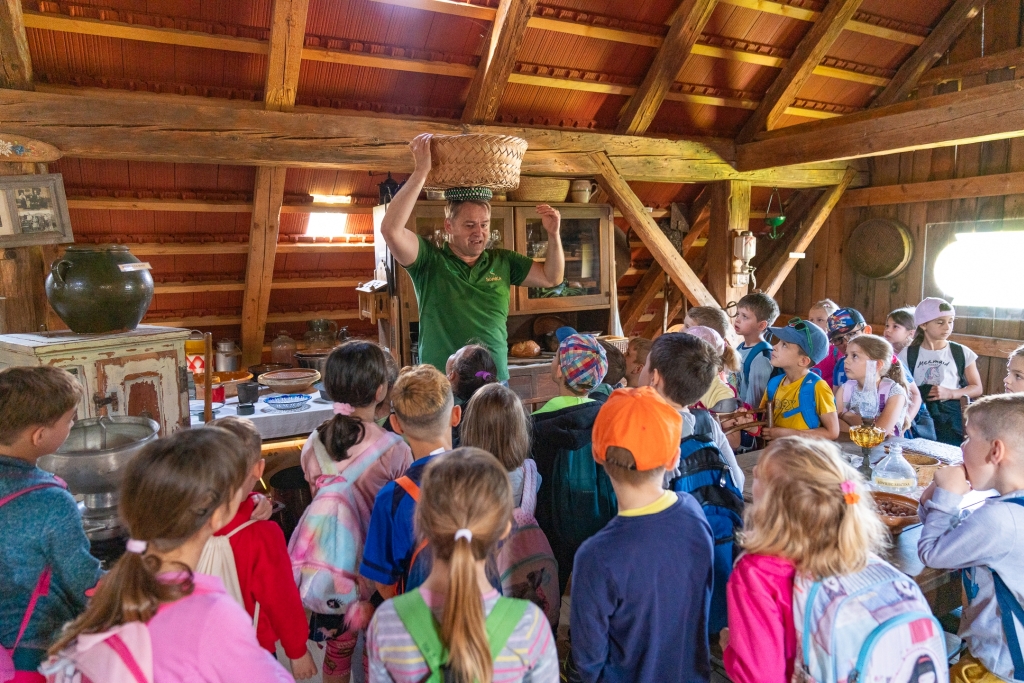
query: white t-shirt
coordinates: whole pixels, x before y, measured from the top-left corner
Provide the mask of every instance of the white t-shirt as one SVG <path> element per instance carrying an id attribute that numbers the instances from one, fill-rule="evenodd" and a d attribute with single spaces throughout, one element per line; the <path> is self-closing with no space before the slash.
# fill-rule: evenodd
<path id="1" fill-rule="evenodd" d="M 913 379 L 918 385 L 927 384 L 953 389 L 959 388 L 959 378 L 950 345 L 948 343 L 943 349 L 936 351 L 920 348 L 916 366 L 913 370 Z M 978 355 L 968 347 L 962 346 L 965 359 L 965 368 L 977 361 Z M 909 364 L 907 360 L 907 348 L 899 353 L 899 359 L 905 368 L 909 370 Z"/>

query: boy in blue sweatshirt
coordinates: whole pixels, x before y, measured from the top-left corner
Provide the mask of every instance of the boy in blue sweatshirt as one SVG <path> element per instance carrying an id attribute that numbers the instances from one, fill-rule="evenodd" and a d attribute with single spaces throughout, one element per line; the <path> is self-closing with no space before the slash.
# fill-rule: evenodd
<path id="1" fill-rule="evenodd" d="M 1013 617 L 1024 597 L 1024 463 L 1024 393 L 987 396 L 967 408 L 962 467 L 943 467 L 936 471 L 933 483 L 921 495 L 919 512 L 923 526 L 918 548 L 920 558 L 929 568 L 962 569 L 966 599 L 959 632 L 969 648 L 950 672 L 950 683 L 970 683 L 1003 680 L 1019 680 L 1024 673 L 1024 656 L 1019 643 L 1024 642 L 1024 624 Z M 972 511 L 960 509 L 965 494 L 972 490 L 996 490 L 999 494 Z"/>
<path id="2" fill-rule="evenodd" d="M 707 629 L 712 588 L 713 543 L 711 529 L 701 508 L 692 495 L 663 490 L 665 471 L 677 467 L 683 417 L 651 387 L 615 390 L 600 411 L 593 429 L 593 458 L 606 469 L 618 500 L 618 514 L 580 547 L 575 556 L 571 606 L 572 658 L 581 680 L 587 683 L 641 681 L 709 681 L 710 671 Z"/>
<path id="3" fill-rule="evenodd" d="M 13 367 L 0 371 L 0 499 L 9 501 L 0 507 L 0 614 L 0 643 L 7 650 L 13 647 L 33 593 L 46 569 L 51 575 L 47 592 L 37 601 L 24 634 L 13 654 L 16 671 L 34 672 L 63 625 L 78 616 L 86 606 L 85 590 L 95 586 L 101 574 L 99 561 L 92 557 L 74 498 L 57 478 L 35 466 L 38 459 L 57 450 L 68 437 L 83 391 L 75 378 L 63 369 L 48 367 Z"/>

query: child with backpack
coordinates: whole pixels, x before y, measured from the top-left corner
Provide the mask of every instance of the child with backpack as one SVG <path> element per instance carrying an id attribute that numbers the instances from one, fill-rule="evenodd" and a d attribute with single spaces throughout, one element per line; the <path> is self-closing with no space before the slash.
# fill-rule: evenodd
<path id="1" fill-rule="evenodd" d="M 836 393 L 836 409 L 840 419 L 840 431 L 848 433 L 851 427 L 864 424 L 864 416 L 873 418 L 873 425 L 892 435 L 899 436 L 911 425 L 907 416 L 909 400 L 908 396 L 909 390 L 900 365 L 892 362 L 893 349 L 885 339 L 875 335 L 866 334 L 858 336 L 847 344 L 844 362 L 847 380 Z"/>
<path id="2" fill-rule="evenodd" d="M 493 454 L 508 473 L 513 493 L 513 526 L 509 536 L 499 543 L 496 560 L 503 595 L 531 600 L 546 613 L 553 630 L 557 628 L 561 601 L 558 591 L 558 570 L 551 546 L 536 520 L 537 494 L 541 483 L 535 462 L 527 457 L 530 453 L 530 420 L 520 399 L 514 391 L 500 384 L 492 384 L 479 390 L 469 402 L 462 425 L 462 446 L 477 448 Z"/>
<path id="3" fill-rule="evenodd" d="M 734 353 L 736 352 L 726 345 L 722 337 L 713 329 L 703 326 L 691 326 L 682 332 L 703 340 L 713 347 L 719 359 L 718 370 L 707 390 L 693 406 L 708 410 L 714 413 L 726 413 L 736 411 L 739 407 L 737 392 L 725 379 L 725 355 L 728 351 Z"/>
<path id="4" fill-rule="evenodd" d="M 419 587 L 384 603 L 375 613 L 367 634 L 370 683 L 413 683 L 448 680 L 487 683 L 491 681 L 557 683 L 559 677 L 556 644 L 550 627 L 541 609 L 527 601 L 499 596 L 489 583 L 484 564 L 511 525 L 512 493 L 507 474 L 493 456 L 476 448 L 462 448 L 434 457 L 424 469 L 420 499 L 415 509 L 416 524 L 436 556 L 430 574 Z"/>
<path id="5" fill-rule="evenodd" d="M 945 683 L 947 670 L 944 635 L 916 583 L 876 556 L 886 544 L 887 532 L 876 513 L 867 485 L 843 457 L 835 444 L 819 439 L 788 437 L 773 441 L 761 455 L 754 470 L 753 503 L 747 507 L 741 542 L 744 553 L 735 566 L 728 585 L 729 629 L 722 634 L 724 667 L 733 683 L 787 683 L 794 680 L 822 683 L 840 681 L 929 681 Z M 913 672 L 934 674 L 929 679 L 912 676 Z"/>
<path id="6" fill-rule="evenodd" d="M 1010 355 L 1008 360 L 1007 373 L 1004 379 L 1004 388 L 1007 393 L 1017 393 L 1024 392 L 1024 344 L 1014 350 Z"/>
<path id="7" fill-rule="evenodd" d="M 300 456 L 303 472 L 315 496 L 299 521 L 288 545 L 294 578 L 305 606 L 310 610 L 309 638 L 325 644 L 324 683 L 341 683 L 349 680 L 352 656 L 359 632 L 368 624 L 373 586 L 357 577 L 375 498 L 385 484 L 404 474 L 413 459 L 409 447 L 399 435 L 379 428 L 374 420 L 376 407 L 387 393 L 387 369 L 383 351 L 375 344 L 363 341 L 348 341 L 332 351 L 325 365 L 324 388 L 334 402 L 334 417 L 324 422 L 307 439 Z"/>
<path id="8" fill-rule="evenodd" d="M 48 366 L 0 369 L 0 577 L 0 681 L 12 678 L 19 683 L 42 680 L 35 670 L 63 624 L 79 615 L 86 607 L 86 591 L 94 586 L 101 575 L 99 561 L 92 557 L 75 500 L 61 480 L 35 466 L 40 457 L 55 452 L 67 438 L 84 391 L 74 376 L 62 369 Z"/>
<path id="9" fill-rule="evenodd" d="M 809 310 L 807 320 L 820 328 L 827 333 L 828 331 L 828 318 L 836 312 L 840 307 L 830 299 L 823 299 L 812 304 Z"/>
<path id="10" fill-rule="evenodd" d="M 559 571 L 559 595 L 563 594 L 572 570 L 574 556 L 581 543 L 602 528 L 617 513 L 614 493 L 605 473 L 594 461 L 591 452 L 593 423 L 602 404 L 587 395 L 600 384 L 608 371 L 606 351 L 593 335 L 571 334 L 561 341 L 551 364 L 551 378 L 559 386 L 559 394 L 533 413 L 533 437 L 532 456 L 541 477 L 541 488 L 538 498 L 537 518 L 554 551 Z"/>
<path id="11" fill-rule="evenodd" d="M 233 519 L 244 496 L 248 457 L 232 434 L 215 426 L 183 431 L 147 444 L 126 466 L 120 490 L 119 513 L 130 534 L 126 552 L 99 583 L 84 613 L 65 627 L 41 669 L 53 683 L 128 681 L 287 682 L 294 680 L 269 652 L 260 646 L 250 618 L 217 578 L 194 571 L 208 538 Z"/>
<path id="12" fill-rule="evenodd" d="M 914 307 L 904 307 L 891 311 L 887 317 L 883 336 L 893 347 L 895 353 L 900 354 L 912 341 L 915 334 L 916 326 L 914 322 Z"/>
<path id="13" fill-rule="evenodd" d="M 927 410 L 934 421 L 936 441 L 958 446 L 963 439 L 963 420 L 960 397 L 978 398 L 984 392 L 977 364 L 978 355 L 967 347 L 948 340 L 954 328 L 955 308 L 943 299 L 930 297 L 923 300 L 915 309 L 914 317 L 916 332 L 913 340 L 899 355 L 900 361 L 917 384 Z"/>
<path id="14" fill-rule="evenodd" d="M 275 522 L 251 519 L 256 503 L 256 494 L 250 494 L 243 499 L 234 518 L 214 534 L 204 547 L 199 563 L 196 568 L 198 572 L 221 578 L 229 595 L 237 599 L 252 619 L 260 646 L 276 655 L 276 643 L 280 641 L 285 654 L 290 659 L 292 675 L 299 680 L 310 678 L 317 674 L 317 668 L 307 648 L 308 625 L 300 596 L 294 581 L 291 562 L 282 530 Z M 207 426 L 221 428 L 231 433 L 247 457 L 247 476 L 242 488 L 250 492 L 263 475 L 266 463 L 261 452 L 262 439 L 259 432 L 250 420 L 234 416 L 229 416 L 210 421 Z"/>
<path id="15" fill-rule="evenodd" d="M 1005 394 L 984 397 L 967 408 L 962 467 L 940 467 L 931 485 L 922 494 L 919 512 L 923 527 L 918 546 L 919 557 L 928 567 L 962 569 L 965 600 L 959 633 L 969 648 L 950 672 L 950 680 L 959 683 L 985 683 L 1020 679 L 1024 674 L 1024 654 L 1021 649 L 1024 621 L 1024 574 L 1020 571 L 1024 564 L 1024 394 Z M 995 489 L 999 494 L 973 510 L 962 510 L 963 496 L 972 490 L 979 491 Z"/>
<path id="16" fill-rule="evenodd" d="M 740 372 L 742 368 L 742 362 L 739 354 L 729 341 L 733 333 L 733 329 L 728 316 L 725 311 L 716 306 L 697 306 L 688 309 L 684 316 L 683 324 L 680 330 L 684 332 L 699 326 L 709 328 L 715 332 L 723 339 L 724 349 L 721 354 L 722 358 L 722 369 L 719 376 L 735 391 L 737 398 L 741 398 L 740 393 Z"/>
<path id="17" fill-rule="evenodd" d="M 736 460 L 734 453 L 719 424 L 708 410 L 687 408 L 714 378 L 717 370 L 718 354 L 698 338 L 685 333 L 671 333 L 660 336 L 653 346 L 645 373 L 650 385 L 683 418 L 679 465 L 668 472 L 669 489 L 690 494 L 696 498 L 709 522 L 715 541 L 714 564 L 714 585 L 709 622 L 710 632 L 715 635 L 726 623 L 725 588 L 734 560 L 734 536 L 742 524 L 744 475 Z"/>
<path id="18" fill-rule="evenodd" d="M 426 543 L 417 538 L 413 524 L 415 508 L 420 497 L 420 483 L 425 467 L 436 455 L 451 450 L 452 428 L 460 423 L 461 407 L 455 406 L 451 386 L 447 378 L 431 365 L 420 365 L 403 369 L 392 391 L 393 414 L 391 420 L 396 432 L 407 440 L 414 459 L 403 475 L 381 487 L 374 501 L 359 570 L 360 575 L 373 581 L 380 596 L 385 599 L 419 586 L 430 572 L 431 554 Z"/>
<path id="19" fill-rule="evenodd" d="M 710 671 L 707 617 L 712 593 L 714 547 L 709 523 L 693 495 L 664 490 L 665 476 L 679 464 L 683 422 L 679 413 L 651 387 L 615 390 L 603 406 L 594 425 L 593 456 L 607 472 L 619 500 L 618 514 L 578 549 L 573 579 L 571 609 L 572 661 L 582 681 L 709 681 Z M 651 355 L 656 355 L 660 341 L 668 334 L 657 339 Z"/>
<path id="20" fill-rule="evenodd" d="M 770 331 L 776 341 L 771 354 L 771 365 L 783 371 L 770 379 L 760 405 L 763 410 L 771 406 L 774 427 L 763 427 L 762 436 L 768 440 L 789 436 L 809 436 L 833 440 L 839 437 L 839 423 L 834 396 L 830 385 L 809 369 L 821 361 L 827 352 L 828 340 L 820 328 L 799 318 L 794 318 L 784 327 L 771 327 Z"/>
<path id="21" fill-rule="evenodd" d="M 481 344 L 471 343 L 460 348 L 450 356 L 446 364 L 446 375 L 452 387 L 455 405 L 464 408 L 476 391 L 489 384 L 497 382 L 497 369 L 490 351 Z M 461 441 L 461 424 L 453 427 L 452 446 L 457 447 Z"/>
<path id="22" fill-rule="evenodd" d="M 743 340 L 737 348 L 741 362 L 739 397 L 747 406 L 759 406 L 772 371 L 770 359 L 772 347 L 764 338 L 765 333 L 779 315 L 779 307 L 773 298 L 763 293 L 753 293 L 743 296 L 737 303 L 736 313 L 733 323 L 734 330 Z"/>

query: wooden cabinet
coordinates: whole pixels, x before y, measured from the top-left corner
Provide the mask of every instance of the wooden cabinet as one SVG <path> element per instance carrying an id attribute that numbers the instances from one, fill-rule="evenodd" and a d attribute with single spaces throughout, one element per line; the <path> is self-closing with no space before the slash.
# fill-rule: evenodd
<path id="1" fill-rule="evenodd" d="M 510 295 L 509 316 L 609 308 L 616 302 L 614 277 L 612 208 L 607 205 L 555 204 L 562 216 L 561 235 L 566 255 L 565 281 L 557 287 L 548 289 L 513 287 Z M 390 348 L 403 364 L 417 363 L 419 313 L 413 285 L 407 271 L 394 261 L 380 233 L 385 207 L 379 206 L 374 209 L 375 262 L 385 261 L 388 271 L 392 299 L 389 319 L 379 321 L 381 343 Z M 513 250 L 542 262 L 546 256 L 547 238 L 533 203 L 493 202 L 491 216 L 492 246 Z M 407 225 L 409 229 L 440 246 L 445 239 L 444 214 L 446 203 L 442 201 L 419 201 Z M 459 302 L 451 302 L 454 310 Z"/>
<path id="2" fill-rule="evenodd" d="M 78 335 L 68 331 L 49 333 L 0 335 L 0 367 L 52 365 L 66 369 L 77 377 L 85 391 L 78 412 L 80 418 L 103 416 L 143 416 L 152 418 L 160 424 L 160 435 L 165 436 L 189 424 L 186 364 L 184 346 L 189 330 L 142 325 L 130 332 L 106 335 Z"/>

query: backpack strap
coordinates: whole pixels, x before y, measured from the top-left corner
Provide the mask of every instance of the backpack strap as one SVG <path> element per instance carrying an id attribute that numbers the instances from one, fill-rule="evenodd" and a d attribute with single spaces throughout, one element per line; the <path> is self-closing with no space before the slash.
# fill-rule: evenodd
<path id="1" fill-rule="evenodd" d="M 523 464 L 524 473 L 523 480 L 523 491 L 520 509 L 531 516 L 535 516 L 537 501 L 537 488 L 536 481 L 538 477 L 536 463 L 532 458 L 527 458 Z"/>
<path id="2" fill-rule="evenodd" d="M 1014 667 L 1014 680 L 1024 680 L 1024 658 L 1016 629 L 1016 620 L 1024 624 L 1024 609 L 1000 576 L 995 570 L 989 567 L 993 577 L 995 592 L 1005 637 Z M 1024 498 L 1013 498 L 1002 501 L 1024 507 Z"/>
<path id="3" fill-rule="evenodd" d="M 768 401 L 771 402 L 775 400 L 775 396 L 785 376 L 784 374 L 779 374 L 769 379 L 766 390 Z"/>
<path id="4" fill-rule="evenodd" d="M 238 533 L 248 527 L 261 520 L 250 519 L 239 526 L 224 536 L 224 538 L 230 539 Z"/>
<path id="5" fill-rule="evenodd" d="M 104 641 L 120 658 L 137 683 L 149 683 L 145 675 L 130 649 L 119 636 L 115 633 Z"/>
<path id="6" fill-rule="evenodd" d="M 492 661 L 496 661 L 507 642 L 524 615 L 530 603 L 526 600 L 499 597 L 491 612 L 486 619 L 487 634 L 491 651 Z"/>
<path id="7" fill-rule="evenodd" d="M 702 435 L 711 439 L 714 432 L 714 419 L 708 409 L 689 409 L 695 418 L 694 435 Z"/>
<path id="8" fill-rule="evenodd" d="M 906 348 L 907 354 L 907 363 L 909 373 L 913 378 L 920 351 L 920 345 L 911 345 Z"/>
<path id="9" fill-rule="evenodd" d="M 752 347 L 743 362 L 743 377 L 744 381 L 748 381 L 751 367 L 754 360 L 759 356 L 769 356 L 773 347 L 766 341 L 762 340 Z"/>
<path id="10" fill-rule="evenodd" d="M 782 413 L 782 417 L 791 417 L 799 413 L 803 418 L 809 429 L 815 429 L 820 426 L 820 419 L 816 413 L 815 386 L 818 381 L 822 381 L 816 374 L 808 372 L 802 379 L 798 392 L 798 404 L 796 408 Z M 785 375 L 780 375 L 769 380 L 767 394 L 769 401 L 774 401 L 776 395 Z"/>
<path id="11" fill-rule="evenodd" d="M 395 483 L 400 487 L 417 503 L 419 502 L 420 494 L 420 487 L 407 476 L 403 476 L 395 480 Z"/>
<path id="12" fill-rule="evenodd" d="M 966 362 L 964 347 L 957 342 L 949 341 L 950 349 L 958 375 L 958 383 L 960 389 L 969 386 L 965 376 Z"/>

